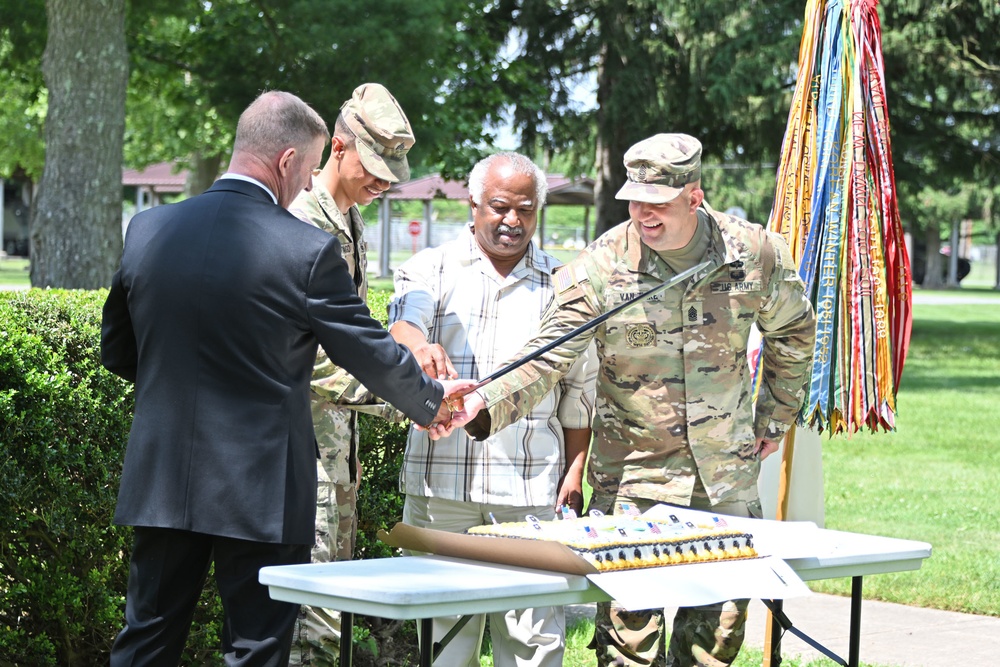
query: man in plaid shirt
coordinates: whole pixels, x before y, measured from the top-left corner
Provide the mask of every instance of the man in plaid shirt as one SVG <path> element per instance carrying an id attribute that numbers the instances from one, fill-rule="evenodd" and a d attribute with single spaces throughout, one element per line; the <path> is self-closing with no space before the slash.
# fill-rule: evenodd
<path id="1" fill-rule="evenodd" d="M 516 153 L 497 153 L 479 162 L 470 174 L 469 187 L 473 222 L 456 240 L 420 252 L 395 271 L 395 296 L 389 307 L 389 330 L 397 341 L 409 347 L 428 374 L 436 378 L 479 378 L 487 376 L 534 335 L 553 294 L 553 274 L 559 262 L 532 243 L 538 211 L 544 204 L 547 191 L 546 175 L 528 158 Z M 425 431 L 410 430 L 399 486 L 405 494 L 404 523 L 456 533 L 490 521 L 523 521 L 529 513 L 541 520 L 554 520 L 558 506 L 582 512 L 582 476 L 591 434 L 596 368 L 585 353 L 559 383 L 529 414 L 484 442 L 473 441 L 462 429 L 433 442 Z M 495 666 L 533 665 L 562 665 L 565 623 L 561 607 L 522 610 L 491 614 L 490 624 Z M 439 664 L 476 667 L 486 617 L 480 614 L 442 652 Z M 433 640 L 440 641 L 456 620 L 436 619 Z"/>

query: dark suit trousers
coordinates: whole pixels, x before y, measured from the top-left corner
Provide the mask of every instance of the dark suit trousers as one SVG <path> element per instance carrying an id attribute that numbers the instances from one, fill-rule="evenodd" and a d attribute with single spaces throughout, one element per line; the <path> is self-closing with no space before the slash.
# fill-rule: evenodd
<path id="1" fill-rule="evenodd" d="M 311 546 L 262 543 L 172 529 L 135 527 L 126 603 L 126 626 L 115 640 L 111 654 L 111 667 L 177 667 L 189 632 L 195 607 L 205 583 L 210 564 L 214 561 L 216 579 L 224 609 L 222 639 L 225 664 L 249 667 L 284 667 L 288 663 L 294 622 L 298 613 L 298 605 L 271 600 L 266 587 L 258 583 L 258 572 L 263 566 L 308 563 Z"/>

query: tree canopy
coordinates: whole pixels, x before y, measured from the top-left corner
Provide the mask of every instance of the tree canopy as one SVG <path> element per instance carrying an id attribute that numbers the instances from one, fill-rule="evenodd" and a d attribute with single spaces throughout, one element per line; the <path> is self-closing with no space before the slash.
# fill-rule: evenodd
<path id="1" fill-rule="evenodd" d="M 360 82 L 380 81 L 394 93 L 410 118 L 418 140 L 411 154 L 415 175 L 435 170 L 462 178 L 477 158 L 491 150 L 500 127 L 510 124 L 526 153 L 596 177 L 598 230 L 624 219 L 624 208 L 612 198 L 625 176 L 620 158 L 631 143 L 659 131 L 685 131 L 702 139 L 706 161 L 759 169 L 774 162 L 780 147 L 795 77 L 804 3 L 798 0 L 707 0 L 492 0 L 483 4 L 460 0 L 386 0 L 376 8 L 349 0 L 291 0 L 282 4 L 256 0 L 130 0 L 125 28 L 130 66 L 124 151 L 126 165 L 136 167 L 165 160 L 180 161 L 212 178 L 227 155 L 238 114 L 261 90 L 279 88 L 296 91 L 332 123 L 340 104 Z M 902 216 L 909 229 L 931 229 L 936 222 L 920 197 L 929 187 L 945 194 L 968 182 L 978 192 L 963 215 L 996 223 L 998 140 L 997 134 L 1000 8 L 994 1 L 899 0 L 881 6 L 888 97 Z M 38 71 L 48 29 L 41 17 L 44 0 L 0 0 L 6 23 L 0 30 L 0 62 L 4 104 L 0 109 L 0 176 L 22 175 L 37 181 L 42 172 L 44 114 L 51 100 Z"/>

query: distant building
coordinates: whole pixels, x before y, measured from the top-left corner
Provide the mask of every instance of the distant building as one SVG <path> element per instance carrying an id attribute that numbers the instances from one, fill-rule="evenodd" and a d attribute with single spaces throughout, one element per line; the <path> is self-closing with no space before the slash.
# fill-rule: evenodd
<path id="1" fill-rule="evenodd" d="M 188 174 L 187 170 L 177 170 L 173 163 L 158 163 L 141 170 L 124 169 L 122 173 L 123 196 L 122 225 L 123 234 L 131 217 L 137 212 L 175 198 L 183 193 Z M 30 181 L 14 179 L 0 179 L 0 237 L 2 241 L 0 249 L 9 256 L 28 256 L 30 249 L 29 224 L 33 186 Z"/>
<path id="2" fill-rule="evenodd" d="M 141 211 L 163 203 L 165 199 L 173 199 L 182 194 L 188 177 L 188 170 L 178 169 L 175 164 L 166 162 L 151 165 L 142 170 L 123 169 L 122 183 L 124 188 L 123 199 L 122 230 L 123 235 L 132 216 Z"/>

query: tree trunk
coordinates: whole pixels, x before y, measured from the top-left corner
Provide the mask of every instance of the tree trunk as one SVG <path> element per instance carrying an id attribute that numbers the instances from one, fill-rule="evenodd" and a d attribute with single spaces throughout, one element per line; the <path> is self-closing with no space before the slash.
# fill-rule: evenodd
<path id="1" fill-rule="evenodd" d="M 948 258 L 946 283 L 948 287 L 955 288 L 960 287 L 958 275 L 958 263 L 960 256 L 960 228 L 961 222 L 958 220 L 953 220 L 951 224 L 950 237 L 950 250 Z"/>
<path id="2" fill-rule="evenodd" d="M 943 279 L 944 274 L 940 251 L 941 247 L 939 223 L 929 224 L 925 232 L 925 244 L 926 248 L 924 278 L 921 284 L 924 289 L 939 289 L 945 286 Z"/>
<path id="3" fill-rule="evenodd" d="M 48 107 L 45 130 L 46 158 L 31 226 L 31 284 L 37 287 L 92 289 L 109 285 L 121 252 L 123 142 L 128 61 L 124 27 L 126 0 L 47 0 L 48 38 L 41 67 L 48 92 Z"/>
<path id="4" fill-rule="evenodd" d="M 615 195 L 627 179 L 623 160 L 625 152 L 635 143 L 656 133 L 675 131 L 658 95 L 659 87 L 657 76 L 659 65 L 650 66 L 648 26 L 658 21 L 658 11 L 654 2 L 623 3 L 618 0 L 605 0 L 595 4 L 594 14 L 601 29 L 602 44 L 597 73 L 597 120 L 595 203 L 595 236 L 602 234 L 612 227 L 629 219 L 628 202 L 615 199 Z M 682 63 L 674 63 L 674 69 L 683 69 Z"/>
<path id="5" fill-rule="evenodd" d="M 191 161 L 191 166 L 184 189 L 185 196 L 190 197 L 200 194 L 209 188 L 219 176 L 222 156 L 218 155 L 206 156 L 199 153 L 192 156 Z"/>
<path id="6" fill-rule="evenodd" d="M 615 194 L 625 180 L 625 171 L 622 159 L 624 152 L 616 143 L 613 137 L 604 137 L 599 131 L 596 143 L 596 175 L 594 190 L 595 214 L 595 239 L 622 221 L 629 219 L 628 202 L 615 199 Z"/>
<path id="7" fill-rule="evenodd" d="M 995 244 L 994 266 L 995 270 L 995 283 L 994 290 L 1000 290 L 1000 230 L 998 230 L 996 235 Z"/>
<path id="8" fill-rule="evenodd" d="M 616 200 L 614 195 L 624 182 L 626 172 L 622 161 L 623 151 L 616 131 L 615 122 L 609 104 L 617 80 L 618 70 L 621 66 L 620 57 L 615 47 L 606 36 L 601 53 L 597 73 L 597 105 L 596 118 L 597 126 L 595 168 L 596 175 L 594 189 L 595 219 L 595 239 L 617 224 L 629 217 L 627 202 Z"/>

